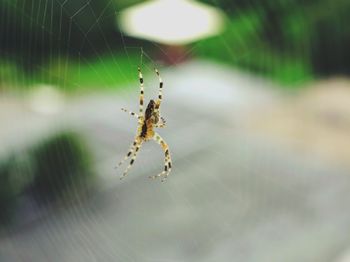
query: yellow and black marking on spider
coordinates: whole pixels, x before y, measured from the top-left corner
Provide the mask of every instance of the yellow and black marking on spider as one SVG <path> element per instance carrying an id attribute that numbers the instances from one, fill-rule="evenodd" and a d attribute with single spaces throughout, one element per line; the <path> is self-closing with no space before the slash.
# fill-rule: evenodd
<path id="1" fill-rule="evenodd" d="M 164 170 L 157 175 L 151 176 L 149 177 L 153 179 L 157 178 L 161 178 L 162 183 L 166 179 L 171 171 L 172 165 L 171 158 L 168 145 L 154 129 L 155 128 L 160 128 L 165 127 L 165 121 L 160 115 L 160 107 L 162 100 L 162 96 L 163 82 L 157 69 L 155 71 L 159 79 L 159 83 L 158 100 L 150 100 L 144 113 L 143 111 L 144 97 L 144 83 L 142 73 L 140 68 L 138 68 L 138 73 L 140 84 L 139 111 L 139 115 L 133 112 L 126 109 L 122 108 L 123 111 L 128 113 L 138 119 L 138 126 L 136 136 L 127 154 L 122 161 L 120 161 L 116 168 L 120 166 L 126 160 L 131 156 L 131 161 L 126 169 L 120 179 L 124 178 L 132 165 L 133 165 L 136 158 L 137 154 L 143 143 L 147 141 L 152 140 L 156 141 L 162 148 L 164 152 L 165 156 Z"/>

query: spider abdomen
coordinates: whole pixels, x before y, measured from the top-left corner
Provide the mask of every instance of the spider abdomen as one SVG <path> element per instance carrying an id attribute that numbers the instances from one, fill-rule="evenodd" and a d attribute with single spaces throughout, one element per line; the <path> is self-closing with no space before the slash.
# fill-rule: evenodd
<path id="1" fill-rule="evenodd" d="M 147 134 L 147 124 L 145 120 L 141 128 L 140 137 L 145 138 Z"/>
<path id="2" fill-rule="evenodd" d="M 147 140 L 151 139 L 154 135 L 153 124 L 151 120 L 146 120 L 148 121 L 144 121 L 141 127 L 140 133 L 139 135 L 142 139 Z"/>

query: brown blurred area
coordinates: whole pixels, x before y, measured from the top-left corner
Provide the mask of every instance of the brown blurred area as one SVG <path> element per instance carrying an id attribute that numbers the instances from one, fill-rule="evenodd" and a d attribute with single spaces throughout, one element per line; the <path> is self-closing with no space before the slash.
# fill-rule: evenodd
<path id="1" fill-rule="evenodd" d="M 350 80 L 343 77 L 339 77 L 318 81 L 308 85 L 291 96 L 289 96 L 276 106 L 259 112 L 248 120 L 252 131 L 263 134 L 272 139 L 277 141 L 301 154 L 315 155 L 326 161 L 349 168 L 350 158 Z"/>

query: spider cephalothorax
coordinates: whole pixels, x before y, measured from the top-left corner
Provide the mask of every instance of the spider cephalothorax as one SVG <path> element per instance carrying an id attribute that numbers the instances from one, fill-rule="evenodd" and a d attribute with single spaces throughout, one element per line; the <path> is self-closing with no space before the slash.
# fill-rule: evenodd
<path id="1" fill-rule="evenodd" d="M 150 100 L 143 116 L 144 89 L 143 80 L 142 74 L 140 68 L 138 68 L 139 73 L 140 89 L 140 104 L 139 111 L 140 115 L 122 108 L 123 111 L 128 112 L 133 116 L 137 117 L 138 121 L 138 125 L 137 134 L 133 143 L 128 153 L 122 161 L 117 165 L 119 166 L 127 159 L 132 155 L 132 157 L 129 165 L 123 174 L 121 178 L 125 177 L 129 169 L 133 164 L 136 158 L 137 153 L 142 145 L 142 143 L 151 139 L 155 140 L 159 144 L 160 144 L 165 154 L 165 162 L 164 171 L 157 175 L 151 176 L 150 178 L 162 177 L 162 181 L 164 181 L 170 173 L 172 165 L 168 146 L 158 133 L 154 132 L 154 128 L 160 128 L 165 126 L 165 121 L 160 115 L 159 109 L 161 104 L 162 98 L 162 91 L 163 83 L 157 69 L 155 71 L 159 79 L 159 87 L 158 100 L 155 102 L 154 100 Z"/>

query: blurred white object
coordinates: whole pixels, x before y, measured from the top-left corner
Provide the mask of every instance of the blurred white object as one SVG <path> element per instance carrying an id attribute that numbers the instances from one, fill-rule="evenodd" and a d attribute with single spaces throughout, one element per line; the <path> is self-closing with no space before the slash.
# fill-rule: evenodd
<path id="1" fill-rule="evenodd" d="M 170 45 L 176 45 L 185 44 L 220 33 L 223 28 L 223 13 L 219 10 L 202 3 L 190 0 L 153 0 L 129 8 L 122 12 L 118 17 L 118 21 L 122 31 L 131 36 L 150 40 Z"/>
<path id="2" fill-rule="evenodd" d="M 46 115 L 50 115 L 59 113 L 63 109 L 64 105 L 64 97 L 55 87 L 47 85 L 40 85 L 39 87 L 35 88 L 35 89 L 32 93 L 29 99 L 30 107 L 32 110 L 38 113 Z"/>

